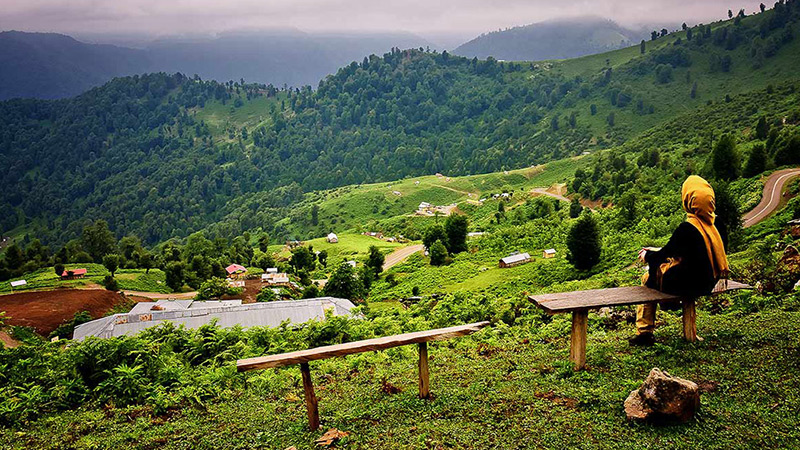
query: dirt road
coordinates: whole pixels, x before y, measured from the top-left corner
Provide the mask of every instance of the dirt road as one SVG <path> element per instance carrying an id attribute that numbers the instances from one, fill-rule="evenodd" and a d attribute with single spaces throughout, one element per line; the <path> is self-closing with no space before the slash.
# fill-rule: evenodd
<path id="1" fill-rule="evenodd" d="M 571 202 L 570 199 L 558 193 L 551 192 L 550 188 L 535 188 L 530 191 L 534 194 L 546 196 L 560 200 L 566 202 Z"/>
<path id="2" fill-rule="evenodd" d="M 386 256 L 383 267 L 384 271 L 400 263 L 406 259 L 413 254 L 421 251 L 425 248 L 422 244 L 418 244 L 400 248 L 396 250 L 390 254 Z"/>
<path id="3" fill-rule="evenodd" d="M 752 210 L 743 216 L 743 227 L 747 228 L 761 221 L 770 215 L 780 204 L 784 187 L 791 179 L 800 175 L 800 169 L 796 168 L 792 169 L 785 169 L 774 172 L 767 180 L 764 186 L 763 196 L 761 202 Z"/>

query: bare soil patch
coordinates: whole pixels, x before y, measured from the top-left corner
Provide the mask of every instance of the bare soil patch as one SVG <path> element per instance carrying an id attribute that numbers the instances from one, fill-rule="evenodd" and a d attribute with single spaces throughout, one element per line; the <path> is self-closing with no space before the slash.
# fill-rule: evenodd
<path id="1" fill-rule="evenodd" d="M 17 293 L 0 296 L 0 311 L 5 311 L 7 315 L 6 324 L 11 325 L 32 327 L 38 333 L 46 336 L 65 321 L 71 319 L 76 312 L 87 311 L 95 319 L 103 316 L 116 305 L 125 301 L 125 297 L 117 293 L 105 290 L 71 289 L 59 289 L 59 290 Z"/>

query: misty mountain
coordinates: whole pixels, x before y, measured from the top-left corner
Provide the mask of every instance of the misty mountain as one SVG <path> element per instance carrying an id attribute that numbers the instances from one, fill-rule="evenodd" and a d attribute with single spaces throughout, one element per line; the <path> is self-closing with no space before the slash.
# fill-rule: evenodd
<path id="1" fill-rule="evenodd" d="M 202 78 L 223 81 L 244 79 L 249 82 L 294 86 L 311 85 L 315 87 L 321 79 L 353 61 L 361 61 L 366 55 L 387 53 L 393 47 L 405 48 L 433 46 L 429 42 L 415 35 L 402 33 L 362 34 L 310 34 L 290 29 L 264 33 L 228 33 L 214 38 L 164 39 L 152 42 L 139 49 L 109 45 L 84 43 L 62 34 L 46 33 L 31 33 L 12 31 L 0 33 L 0 100 L 18 97 L 49 99 L 71 97 L 108 81 L 114 77 L 149 72 L 180 72 L 191 76 L 198 73 Z"/>
<path id="2" fill-rule="evenodd" d="M 433 46 L 430 42 L 412 34 L 402 33 L 362 34 L 311 34 L 291 29 L 270 32 L 248 33 L 228 33 L 212 39 L 177 40 L 173 39 L 155 42 L 146 47 L 154 70 L 169 72 L 180 72 L 188 75 L 199 74 L 202 78 L 220 81 L 244 79 L 248 82 L 296 86 L 309 85 L 316 87 L 321 79 L 353 61 L 361 62 L 365 56 L 372 54 L 381 55 L 390 51 L 392 47 L 405 48 Z"/>
<path id="3" fill-rule="evenodd" d="M 73 96 L 106 82 L 116 76 L 127 75 L 142 72 L 149 64 L 145 51 L 108 45 L 82 43 L 66 35 L 51 33 L 29 33 L 13 31 L 0 32 L 0 100 L 18 97 L 32 97 L 50 99 Z"/>
<path id="4" fill-rule="evenodd" d="M 512 61 L 530 61 L 571 58 L 613 50 L 636 43 L 649 36 L 649 32 L 627 29 L 608 19 L 590 16 L 573 18 L 556 19 L 494 32 L 482 35 L 456 48 L 453 53 L 462 56 L 484 59 L 491 56 L 496 59 Z"/>

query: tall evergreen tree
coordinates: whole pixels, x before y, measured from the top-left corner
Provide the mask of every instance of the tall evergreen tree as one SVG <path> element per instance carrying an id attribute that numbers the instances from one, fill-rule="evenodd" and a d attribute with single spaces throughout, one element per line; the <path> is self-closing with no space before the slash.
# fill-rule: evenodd
<path id="1" fill-rule="evenodd" d="M 381 252 L 378 247 L 373 245 L 369 247 L 368 257 L 365 265 L 371 269 L 375 278 L 377 278 L 383 270 L 383 266 L 385 259 L 384 255 Z"/>
<path id="2" fill-rule="evenodd" d="M 718 141 L 711 156 L 712 160 L 712 171 L 713 177 L 720 180 L 729 181 L 739 178 L 741 174 L 741 162 L 739 154 L 737 150 L 734 137 L 730 134 L 726 134 Z"/>
<path id="3" fill-rule="evenodd" d="M 447 219 L 444 226 L 447 239 L 447 245 L 448 251 L 452 254 L 459 253 L 467 250 L 467 242 L 466 244 L 468 229 L 468 219 L 466 215 L 456 214 L 452 214 Z"/>
<path id="4" fill-rule="evenodd" d="M 755 128 L 756 138 L 763 140 L 767 138 L 769 133 L 769 124 L 764 116 L 760 116 L 758 120 Z"/>
<path id="5" fill-rule="evenodd" d="M 599 227 L 597 221 L 591 213 L 583 213 L 569 230 L 567 238 L 567 246 L 568 250 L 567 259 L 577 269 L 583 271 L 590 269 L 600 262 L 602 247 Z"/>
<path id="6" fill-rule="evenodd" d="M 765 170 L 766 166 L 767 153 L 763 144 L 757 144 L 752 149 L 749 155 L 744 168 L 743 175 L 748 178 L 755 176 L 761 173 Z"/>
<path id="7" fill-rule="evenodd" d="M 578 218 L 583 211 L 583 207 L 580 203 L 577 193 L 572 199 L 570 204 L 569 213 L 570 218 Z"/>

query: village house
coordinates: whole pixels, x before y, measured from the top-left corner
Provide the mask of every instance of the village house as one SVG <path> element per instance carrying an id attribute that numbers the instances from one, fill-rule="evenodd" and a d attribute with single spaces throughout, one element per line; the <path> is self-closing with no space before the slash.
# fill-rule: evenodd
<path id="1" fill-rule="evenodd" d="M 500 258 L 499 265 L 500 268 L 507 268 L 531 262 L 532 260 L 531 256 L 527 253 L 519 253 L 517 254 L 511 255 L 501 259 Z"/>
<path id="2" fill-rule="evenodd" d="M 62 280 L 67 280 L 83 278 L 87 275 L 87 269 L 83 268 L 78 269 L 66 270 L 62 272 L 60 276 Z"/>
<path id="3" fill-rule="evenodd" d="M 273 272 L 271 273 L 266 273 L 262 274 L 261 278 L 261 282 L 276 286 L 288 286 L 290 283 L 289 275 L 286 273 L 281 273 Z"/>
<path id="4" fill-rule="evenodd" d="M 326 239 L 328 243 L 338 243 L 338 236 L 334 233 L 332 232 L 327 235 Z"/>
<path id="5" fill-rule="evenodd" d="M 236 278 L 244 275 L 248 271 L 244 266 L 237 264 L 231 264 L 225 268 L 229 278 Z"/>
<path id="6" fill-rule="evenodd" d="M 545 249 L 543 252 L 543 258 L 552 258 L 556 256 L 556 250 L 551 248 L 552 249 Z"/>

